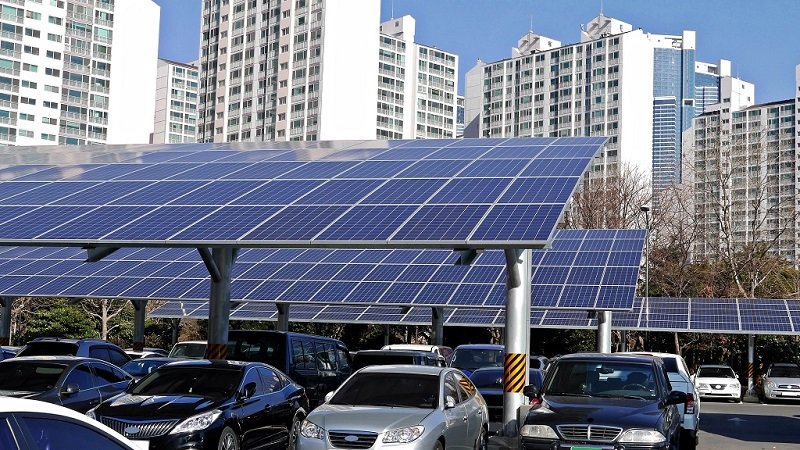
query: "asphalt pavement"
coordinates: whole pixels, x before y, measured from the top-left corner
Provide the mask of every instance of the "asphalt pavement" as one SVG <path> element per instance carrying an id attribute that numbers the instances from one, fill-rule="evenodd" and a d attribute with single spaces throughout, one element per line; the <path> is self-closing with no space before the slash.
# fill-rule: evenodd
<path id="1" fill-rule="evenodd" d="M 800 402 L 782 402 L 778 404 L 762 404 L 755 402 L 745 402 L 740 404 L 702 400 L 701 405 L 699 450 L 800 450 Z"/>

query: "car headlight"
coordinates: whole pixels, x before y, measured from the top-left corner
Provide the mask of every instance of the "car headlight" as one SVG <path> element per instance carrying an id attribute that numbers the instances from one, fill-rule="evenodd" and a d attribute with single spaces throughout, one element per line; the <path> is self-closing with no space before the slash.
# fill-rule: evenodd
<path id="1" fill-rule="evenodd" d="M 731 387 L 735 389 L 739 389 L 741 387 L 739 383 L 733 383 L 732 382 Z"/>
<path id="2" fill-rule="evenodd" d="M 96 408 L 92 408 L 85 413 L 86 416 L 94 420 L 97 420 L 96 413 L 95 414 Z"/>
<path id="3" fill-rule="evenodd" d="M 766 387 L 770 389 L 774 389 L 777 385 L 775 382 L 769 381 L 766 383 Z"/>
<path id="4" fill-rule="evenodd" d="M 199 431 L 208 428 L 223 412 L 219 410 L 215 410 L 190 417 L 181 422 L 170 431 L 170 434 L 172 434 Z"/>
<path id="5" fill-rule="evenodd" d="M 558 437 L 554 430 L 550 426 L 542 425 L 523 425 L 520 430 L 520 435 L 524 437 L 536 438 L 541 439 L 558 439 Z"/>
<path id="6" fill-rule="evenodd" d="M 699 389 L 707 389 L 709 388 L 708 384 L 704 383 L 699 383 L 698 388 Z"/>
<path id="7" fill-rule="evenodd" d="M 301 423 L 300 434 L 305 437 L 312 439 L 325 439 L 324 429 L 306 419 Z"/>
<path id="8" fill-rule="evenodd" d="M 415 426 L 399 428 L 387 431 L 383 439 L 383 443 L 409 443 L 414 441 L 422 435 L 424 431 L 424 427 L 420 425 Z"/>
<path id="9" fill-rule="evenodd" d="M 666 440 L 665 436 L 657 430 L 639 429 L 628 429 L 620 437 L 617 442 L 621 443 L 642 444 L 659 444 L 665 442 Z"/>

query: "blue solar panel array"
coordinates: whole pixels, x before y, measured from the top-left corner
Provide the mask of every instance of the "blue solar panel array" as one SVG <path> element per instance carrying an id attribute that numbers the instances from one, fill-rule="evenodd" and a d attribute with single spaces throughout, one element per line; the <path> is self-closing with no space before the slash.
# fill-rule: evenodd
<path id="1" fill-rule="evenodd" d="M 9 245 L 59 244 L 76 246 L 100 241 L 109 245 L 199 246 L 214 243 L 242 247 L 411 247 L 540 248 L 547 243 L 586 167 L 606 141 L 605 137 L 538 138 L 239 144 L 193 144 L 170 146 L 140 146 L 69 149 L 40 147 L 14 148 L 14 154 L 0 155 L 0 173 L 0 242 Z"/>
<path id="2" fill-rule="evenodd" d="M 648 300 L 636 298 L 631 311 L 617 311 L 612 314 L 612 325 L 613 329 L 648 331 L 722 333 L 775 335 L 793 335 L 800 331 L 800 299 L 717 299 L 695 298 L 661 298 L 653 297 Z M 292 321 L 357 323 L 368 324 L 431 325 L 431 309 L 422 307 L 402 308 L 388 306 L 294 305 L 289 308 L 289 316 Z M 597 329 L 597 320 L 585 311 L 555 310 L 532 310 L 531 315 L 531 326 L 535 328 L 574 329 Z M 505 317 L 503 309 L 458 307 L 444 309 L 444 324 L 449 326 L 503 327 Z M 151 312 L 151 317 L 168 318 L 208 318 L 207 302 L 188 302 L 168 301 Z M 273 303 L 249 302 L 232 307 L 231 319 L 277 321 L 277 311 Z M 690 314 L 690 304 L 692 311 L 699 311 L 698 315 Z"/>
<path id="3" fill-rule="evenodd" d="M 505 258 L 502 251 L 492 250 L 481 253 L 471 266 L 455 266 L 459 255 L 449 250 L 421 250 L 299 249 L 243 249 L 234 266 L 231 296 L 232 300 L 295 303 L 355 304 L 390 304 L 412 306 L 463 306 L 497 308 L 505 305 Z M 209 298 L 209 282 L 207 270 L 194 249 L 125 248 L 96 263 L 82 263 L 86 253 L 74 248 L 4 247 L 0 251 L 0 296 L 43 296 L 160 299 L 203 301 Z M 555 234 L 552 250 L 533 252 L 532 308 L 631 310 L 645 235 L 643 230 L 560 230 Z"/>

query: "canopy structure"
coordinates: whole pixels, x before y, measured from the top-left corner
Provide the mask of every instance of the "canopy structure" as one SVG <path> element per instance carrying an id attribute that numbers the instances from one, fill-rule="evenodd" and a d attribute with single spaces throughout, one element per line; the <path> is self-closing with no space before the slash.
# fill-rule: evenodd
<path id="1" fill-rule="evenodd" d="M 506 281 L 503 251 L 491 250 L 478 254 L 470 265 L 460 264 L 461 253 L 444 250 L 246 249 L 241 251 L 233 268 L 230 299 L 234 301 L 286 303 L 466 307 L 495 309 L 503 305 Z M 98 262 L 86 263 L 81 248 L 7 247 L 0 251 L 0 281 L 0 296 L 25 296 L 159 300 L 208 301 L 211 277 L 198 252 L 192 249 L 121 249 Z M 532 261 L 532 308 L 626 311 L 632 309 L 645 235 L 645 230 L 557 230 L 550 250 L 534 250 Z"/>

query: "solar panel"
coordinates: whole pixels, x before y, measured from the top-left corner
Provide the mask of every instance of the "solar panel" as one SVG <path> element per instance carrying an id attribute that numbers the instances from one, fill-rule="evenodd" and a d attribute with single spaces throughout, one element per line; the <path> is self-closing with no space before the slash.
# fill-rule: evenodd
<path id="1" fill-rule="evenodd" d="M 16 147 L 0 183 L 0 244 L 83 246 L 88 239 L 114 246 L 201 246 L 212 242 L 239 247 L 331 247 L 384 248 L 410 247 L 539 248 L 546 246 L 567 202 L 591 160 L 605 143 L 605 138 L 516 138 L 506 139 L 347 142 L 151 145 L 90 147 Z"/>

